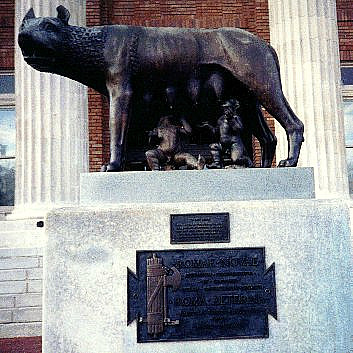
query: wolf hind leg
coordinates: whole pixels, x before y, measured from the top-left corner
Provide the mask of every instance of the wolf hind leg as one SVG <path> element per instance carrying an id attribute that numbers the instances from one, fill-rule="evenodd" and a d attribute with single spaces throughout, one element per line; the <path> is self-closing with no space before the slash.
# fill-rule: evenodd
<path id="1" fill-rule="evenodd" d="M 110 137 L 110 163 L 106 166 L 105 171 L 110 172 L 122 171 L 124 167 L 127 132 L 129 126 L 130 112 L 130 106 L 132 95 L 132 91 L 129 84 L 126 84 L 121 87 L 113 87 L 110 91 L 110 117 L 109 121 Z"/>
<path id="2" fill-rule="evenodd" d="M 304 133 L 304 125 L 295 114 L 290 107 L 286 99 L 282 93 L 276 97 L 270 98 L 272 97 L 267 98 L 263 103 L 266 109 L 281 125 L 285 130 L 287 135 L 288 147 L 288 155 L 287 159 L 281 160 L 278 165 L 280 167 L 296 167 L 298 162 L 301 146 L 304 139 L 303 135 Z"/>
<path id="3" fill-rule="evenodd" d="M 262 113 L 261 108 L 258 103 L 255 111 L 254 112 L 255 116 L 254 125 L 254 135 L 258 140 L 260 144 L 261 148 L 261 167 L 266 168 L 270 168 L 275 155 L 276 147 L 277 143 L 277 139 L 268 126 Z"/>

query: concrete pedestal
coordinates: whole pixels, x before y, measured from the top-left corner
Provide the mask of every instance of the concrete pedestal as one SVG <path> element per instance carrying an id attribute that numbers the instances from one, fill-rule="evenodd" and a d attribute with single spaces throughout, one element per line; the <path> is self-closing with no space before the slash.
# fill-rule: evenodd
<path id="1" fill-rule="evenodd" d="M 262 169 L 258 168 L 218 170 L 205 170 L 201 172 L 196 170 L 165 172 L 136 172 L 112 173 L 87 173 L 81 174 L 81 205 L 101 205 L 123 203 L 141 203 L 192 202 L 246 200 L 304 199 L 313 198 L 315 194 L 313 168 L 270 168 Z"/>
<path id="2" fill-rule="evenodd" d="M 45 353 L 67 352 L 84 353 L 95 351 L 102 353 L 133 353 L 166 352 L 170 353 L 249 352 L 269 353 L 280 352 L 302 353 L 347 352 L 353 349 L 351 338 L 353 333 L 352 298 L 352 260 L 350 240 L 349 209 L 346 201 L 305 199 L 226 201 L 208 202 L 128 203 L 97 207 L 86 206 L 58 209 L 50 212 L 46 220 L 48 243 L 44 258 L 44 319 L 43 348 Z M 278 321 L 269 316 L 269 338 L 189 341 L 174 342 L 137 343 L 136 321 L 127 326 L 127 267 L 136 272 L 136 251 L 143 250 L 233 248 L 239 247 L 265 247 L 267 268 L 275 262 Z M 230 216 L 230 243 L 171 245 L 170 240 L 170 214 L 212 213 L 228 212 Z"/>

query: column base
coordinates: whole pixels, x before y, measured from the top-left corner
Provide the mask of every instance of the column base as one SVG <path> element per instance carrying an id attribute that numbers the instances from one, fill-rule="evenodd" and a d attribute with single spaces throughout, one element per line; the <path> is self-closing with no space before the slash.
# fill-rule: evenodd
<path id="1" fill-rule="evenodd" d="M 12 212 L 6 216 L 6 220 L 17 220 L 34 219 L 43 220 L 47 213 L 54 208 L 66 207 L 75 205 L 72 203 L 46 203 L 48 204 L 38 203 L 39 204 L 33 203 L 35 204 L 26 204 L 15 206 Z"/>

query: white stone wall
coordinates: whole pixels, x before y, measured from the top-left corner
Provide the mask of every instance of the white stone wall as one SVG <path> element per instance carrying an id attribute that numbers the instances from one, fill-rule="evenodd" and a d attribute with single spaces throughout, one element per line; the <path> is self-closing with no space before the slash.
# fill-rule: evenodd
<path id="1" fill-rule="evenodd" d="M 42 280 L 43 260 L 41 248 L 0 248 L 0 338 L 14 337 L 19 336 L 41 336 L 42 307 Z"/>

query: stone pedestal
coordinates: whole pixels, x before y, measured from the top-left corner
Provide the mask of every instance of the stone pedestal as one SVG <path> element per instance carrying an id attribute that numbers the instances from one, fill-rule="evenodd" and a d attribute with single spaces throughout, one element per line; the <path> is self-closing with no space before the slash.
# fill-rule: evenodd
<path id="1" fill-rule="evenodd" d="M 193 202 L 248 200 L 307 199 L 315 196 L 313 168 L 270 168 L 266 169 L 254 168 L 249 169 L 203 170 L 201 174 L 197 170 L 165 172 L 167 173 L 151 172 L 97 173 L 87 173 L 81 174 L 81 204 L 93 206 L 122 203 L 142 203 Z"/>
<path id="2" fill-rule="evenodd" d="M 350 313 L 352 305 L 352 265 L 348 206 L 346 202 L 337 200 L 295 199 L 279 199 L 231 201 L 199 201 L 199 193 L 189 189 L 193 199 L 151 203 L 133 203 L 131 198 L 116 204 L 102 204 L 53 210 L 47 215 L 46 224 L 48 243 L 44 258 L 44 317 L 43 348 L 46 353 L 66 352 L 85 353 L 95 350 L 101 353 L 138 353 L 167 352 L 171 353 L 252 352 L 266 353 L 283 352 L 299 353 L 310 352 L 347 352 L 352 349 L 353 319 Z M 269 316 L 269 338 L 233 339 L 168 342 L 138 343 L 136 321 L 127 326 L 127 268 L 136 273 L 136 251 L 142 250 L 151 251 L 172 250 L 249 248 L 264 247 L 266 255 L 266 268 L 275 263 L 277 303 L 277 321 Z M 225 212 L 230 214 L 230 242 L 201 244 L 170 244 L 170 214 L 219 213 Z M 189 174 L 186 172 L 174 175 L 176 185 L 183 183 Z M 193 175 L 203 184 L 202 170 Z M 228 181 L 223 183 L 222 195 L 227 195 Z M 160 194 L 169 193 L 161 182 Z M 148 178 L 150 173 L 140 173 L 137 178 Z M 248 198 L 252 198 L 251 182 L 248 186 Z M 168 173 L 159 173 L 169 179 Z M 118 178 L 124 178 L 124 174 L 118 174 Z M 134 190 L 136 194 L 146 190 Z M 86 179 L 83 187 L 88 188 Z"/>
<path id="3" fill-rule="evenodd" d="M 79 173 L 88 171 L 88 137 L 87 88 L 69 79 L 46 73 L 41 73 L 33 69 L 23 60 L 20 48 L 16 44 L 16 168 L 15 209 L 10 218 L 28 218 L 43 217 L 46 210 L 54 205 L 74 204 L 78 202 L 79 196 Z M 40 0 L 16 0 L 16 35 L 23 17 L 32 6 L 37 16 L 57 16 L 56 9 L 57 4 Z M 71 13 L 70 24 L 85 25 L 85 0 L 66 0 L 59 3 L 69 9 Z"/>
<path id="4" fill-rule="evenodd" d="M 336 2 L 332 0 L 321 0 L 317 1 L 309 0 L 269 0 L 269 13 L 271 45 L 275 48 L 279 58 L 284 93 L 293 109 L 305 125 L 305 140 L 303 144 L 299 162 L 299 166 L 311 166 L 315 168 L 316 193 L 318 197 L 348 197 L 347 163 L 345 153 L 344 135 L 339 60 L 339 48 L 337 26 Z M 276 155 L 277 161 L 287 156 L 287 140 L 282 128 L 278 125 L 275 130 L 278 141 Z"/>

